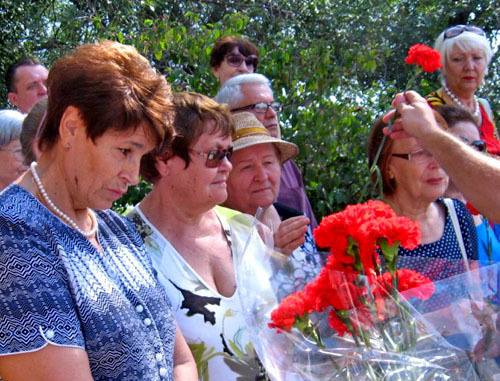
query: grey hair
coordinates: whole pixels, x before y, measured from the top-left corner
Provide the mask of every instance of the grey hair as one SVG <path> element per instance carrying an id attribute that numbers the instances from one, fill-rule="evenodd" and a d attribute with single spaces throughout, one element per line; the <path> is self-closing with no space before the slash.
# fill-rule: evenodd
<path id="1" fill-rule="evenodd" d="M 245 84 L 252 84 L 265 85 L 273 95 L 270 80 L 262 74 L 254 73 L 250 74 L 243 74 L 235 76 L 226 81 L 222 87 L 221 87 L 216 96 L 215 99 L 218 103 L 223 103 L 229 105 L 230 108 L 240 103 L 243 99 L 243 95 L 241 91 L 241 86 Z"/>
<path id="2" fill-rule="evenodd" d="M 8 144 L 14 140 L 19 139 L 22 129 L 22 125 L 25 115 L 15 110 L 9 110 L 5 109 L 0 111 L 0 148 Z"/>
<path id="3" fill-rule="evenodd" d="M 434 48 L 440 52 L 442 66 L 440 76 L 441 83 L 446 86 L 446 80 L 445 76 L 446 70 L 446 65 L 452 50 L 456 46 L 461 50 L 465 52 L 475 49 L 479 49 L 484 54 L 487 66 L 486 65 L 485 76 L 488 71 L 488 66 L 491 60 L 493 53 L 488 40 L 483 36 L 471 32 L 465 31 L 455 37 L 444 39 L 445 30 L 439 35 L 434 44 Z"/>

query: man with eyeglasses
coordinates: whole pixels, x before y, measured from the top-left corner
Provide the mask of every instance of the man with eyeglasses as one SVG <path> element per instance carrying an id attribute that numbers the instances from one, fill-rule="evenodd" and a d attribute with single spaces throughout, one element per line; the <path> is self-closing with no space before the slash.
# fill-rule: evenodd
<path id="1" fill-rule="evenodd" d="M 262 124 L 263 124 L 273 137 L 281 138 L 281 133 L 278 118 L 278 114 L 282 109 L 282 105 L 274 100 L 273 92 L 270 86 L 270 82 L 265 76 L 255 73 L 253 74 L 242 74 L 229 79 L 222 87 L 216 95 L 216 100 L 220 103 L 228 104 L 233 113 L 241 112 L 245 111 L 253 113 Z M 312 208 L 305 192 L 302 176 L 300 171 L 296 164 L 290 159 L 283 165 L 280 185 L 280 189 L 277 201 L 304 213 L 310 220 L 310 225 L 313 230 L 317 223 Z"/>
<path id="2" fill-rule="evenodd" d="M 422 147 L 428 150 L 449 175 L 455 184 L 469 202 L 486 217 L 495 222 L 500 222 L 500 199 L 499 195 L 500 183 L 500 161 L 483 154 L 439 127 L 434 117 L 433 112 L 426 100 L 414 91 L 396 94 L 393 104 L 401 116 L 401 122 L 394 125 L 391 132 L 386 128 L 385 132 L 395 139 L 411 136 L 417 138 Z M 383 117 L 386 122 L 394 115 L 395 109 Z"/>
<path id="3" fill-rule="evenodd" d="M 37 58 L 31 57 L 24 57 L 9 66 L 5 75 L 5 84 L 8 91 L 8 99 L 20 112 L 27 114 L 37 101 L 47 96 L 47 84 L 48 70 Z"/>

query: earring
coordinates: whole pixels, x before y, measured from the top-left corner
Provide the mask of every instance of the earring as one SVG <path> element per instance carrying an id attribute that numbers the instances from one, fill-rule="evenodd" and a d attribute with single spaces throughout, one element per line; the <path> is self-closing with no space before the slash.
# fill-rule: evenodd
<path id="1" fill-rule="evenodd" d="M 68 141 L 68 143 L 66 143 L 65 147 L 67 150 L 72 147 L 71 146 L 71 145 Z"/>

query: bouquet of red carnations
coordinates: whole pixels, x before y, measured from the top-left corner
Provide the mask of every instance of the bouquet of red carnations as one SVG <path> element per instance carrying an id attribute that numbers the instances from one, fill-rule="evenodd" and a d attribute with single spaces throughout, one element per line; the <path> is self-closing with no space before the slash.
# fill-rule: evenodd
<path id="1" fill-rule="evenodd" d="M 305 285 L 303 289 L 289 295 L 280 301 L 270 290 L 277 289 L 273 281 L 277 267 L 272 252 L 272 243 L 266 243 L 267 250 L 243 255 L 238 266 L 238 286 L 248 323 L 255 339 L 254 346 L 271 378 L 278 380 L 420 380 L 477 379 L 465 353 L 447 343 L 407 301 L 412 298 L 428 299 L 434 291 L 434 283 L 416 271 L 396 268 L 398 247 L 413 248 L 419 244 L 421 237 L 418 224 L 405 217 L 398 217 L 388 204 L 378 201 L 370 201 L 364 204 L 348 206 L 344 211 L 324 218 L 314 234 L 318 247 L 328 247 L 330 252 L 325 265 L 315 279 Z"/>

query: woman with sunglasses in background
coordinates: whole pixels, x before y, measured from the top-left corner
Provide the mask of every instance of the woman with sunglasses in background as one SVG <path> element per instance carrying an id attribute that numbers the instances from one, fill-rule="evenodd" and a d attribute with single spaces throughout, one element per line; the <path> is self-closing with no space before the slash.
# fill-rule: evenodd
<path id="1" fill-rule="evenodd" d="M 449 105 L 445 105 L 435 108 L 444 119 L 450 129 L 451 134 L 480 152 L 486 152 L 486 145 L 484 141 L 480 139 L 478 126 L 474 117 L 466 110 Z M 470 208 L 474 212 L 473 217 L 476 228 L 478 239 L 478 247 L 479 259 L 483 264 L 487 264 L 500 261 L 500 241 L 496 234 L 500 234 L 500 226 L 495 223 L 491 225 L 483 216 L 478 213 L 476 215 L 475 208 Z M 463 201 L 464 205 L 467 201 L 461 192 L 450 179 L 445 196 Z"/>
<path id="2" fill-rule="evenodd" d="M 500 143 L 494 122 L 493 115 L 488 101 L 482 98 L 478 98 L 475 94 L 482 83 L 492 56 L 492 50 L 483 30 L 476 26 L 459 25 L 448 28 L 440 34 L 435 43 L 434 49 L 440 51 L 442 60 L 441 77 L 442 87 L 437 91 L 433 92 L 425 97 L 433 108 L 447 103 L 464 109 L 471 112 L 479 128 L 481 139 L 486 142 L 487 151 L 491 154 L 500 155 Z"/>
<path id="3" fill-rule="evenodd" d="M 248 40 L 232 36 L 226 36 L 218 40 L 215 44 L 211 53 L 210 64 L 212 72 L 218 80 L 221 86 L 229 79 L 237 75 L 242 74 L 254 73 L 257 69 L 259 56 L 258 50 L 254 44 Z"/>
<path id="4" fill-rule="evenodd" d="M 398 267 L 415 269 L 435 281 L 465 272 L 468 266 L 468 260 L 478 260 L 476 230 L 471 215 L 463 203 L 452 199 L 452 206 L 442 198 L 448 186 L 448 176 L 429 152 L 421 147 L 417 139 L 410 137 L 395 140 L 386 139 L 376 163 L 380 171 L 385 201 L 386 199 L 399 216 L 406 216 L 419 223 L 422 236 L 421 244 L 412 251 L 399 247 Z M 388 125 L 380 119 L 374 126 L 369 138 L 367 149 L 369 165 L 373 164 L 383 138 L 383 128 Z M 438 124 L 443 127 L 446 123 L 440 115 L 434 111 Z M 454 227 L 452 217 L 457 216 L 459 232 Z M 459 234 L 461 233 L 465 253 L 461 250 Z M 429 308 L 433 308 L 433 301 L 429 300 Z M 397 118 L 395 124 L 402 123 Z"/>
<path id="5" fill-rule="evenodd" d="M 235 263 L 238 253 L 233 240 L 235 236 L 226 219 L 215 206 L 224 202 L 227 197 L 226 182 L 231 170 L 232 138 L 234 123 L 227 106 L 219 104 L 206 96 L 194 93 L 178 93 L 173 96 L 176 113 L 174 122 L 175 136 L 172 145 L 155 155 L 148 155 L 141 165 L 141 172 L 145 179 L 153 183 L 153 189 L 145 198 L 128 216 L 135 224 L 145 242 L 159 277 L 169 296 L 177 321 L 197 361 L 200 379 L 220 380 L 259 379 L 259 363 L 253 349 L 242 312 L 239 293 L 236 288 Z"/>

